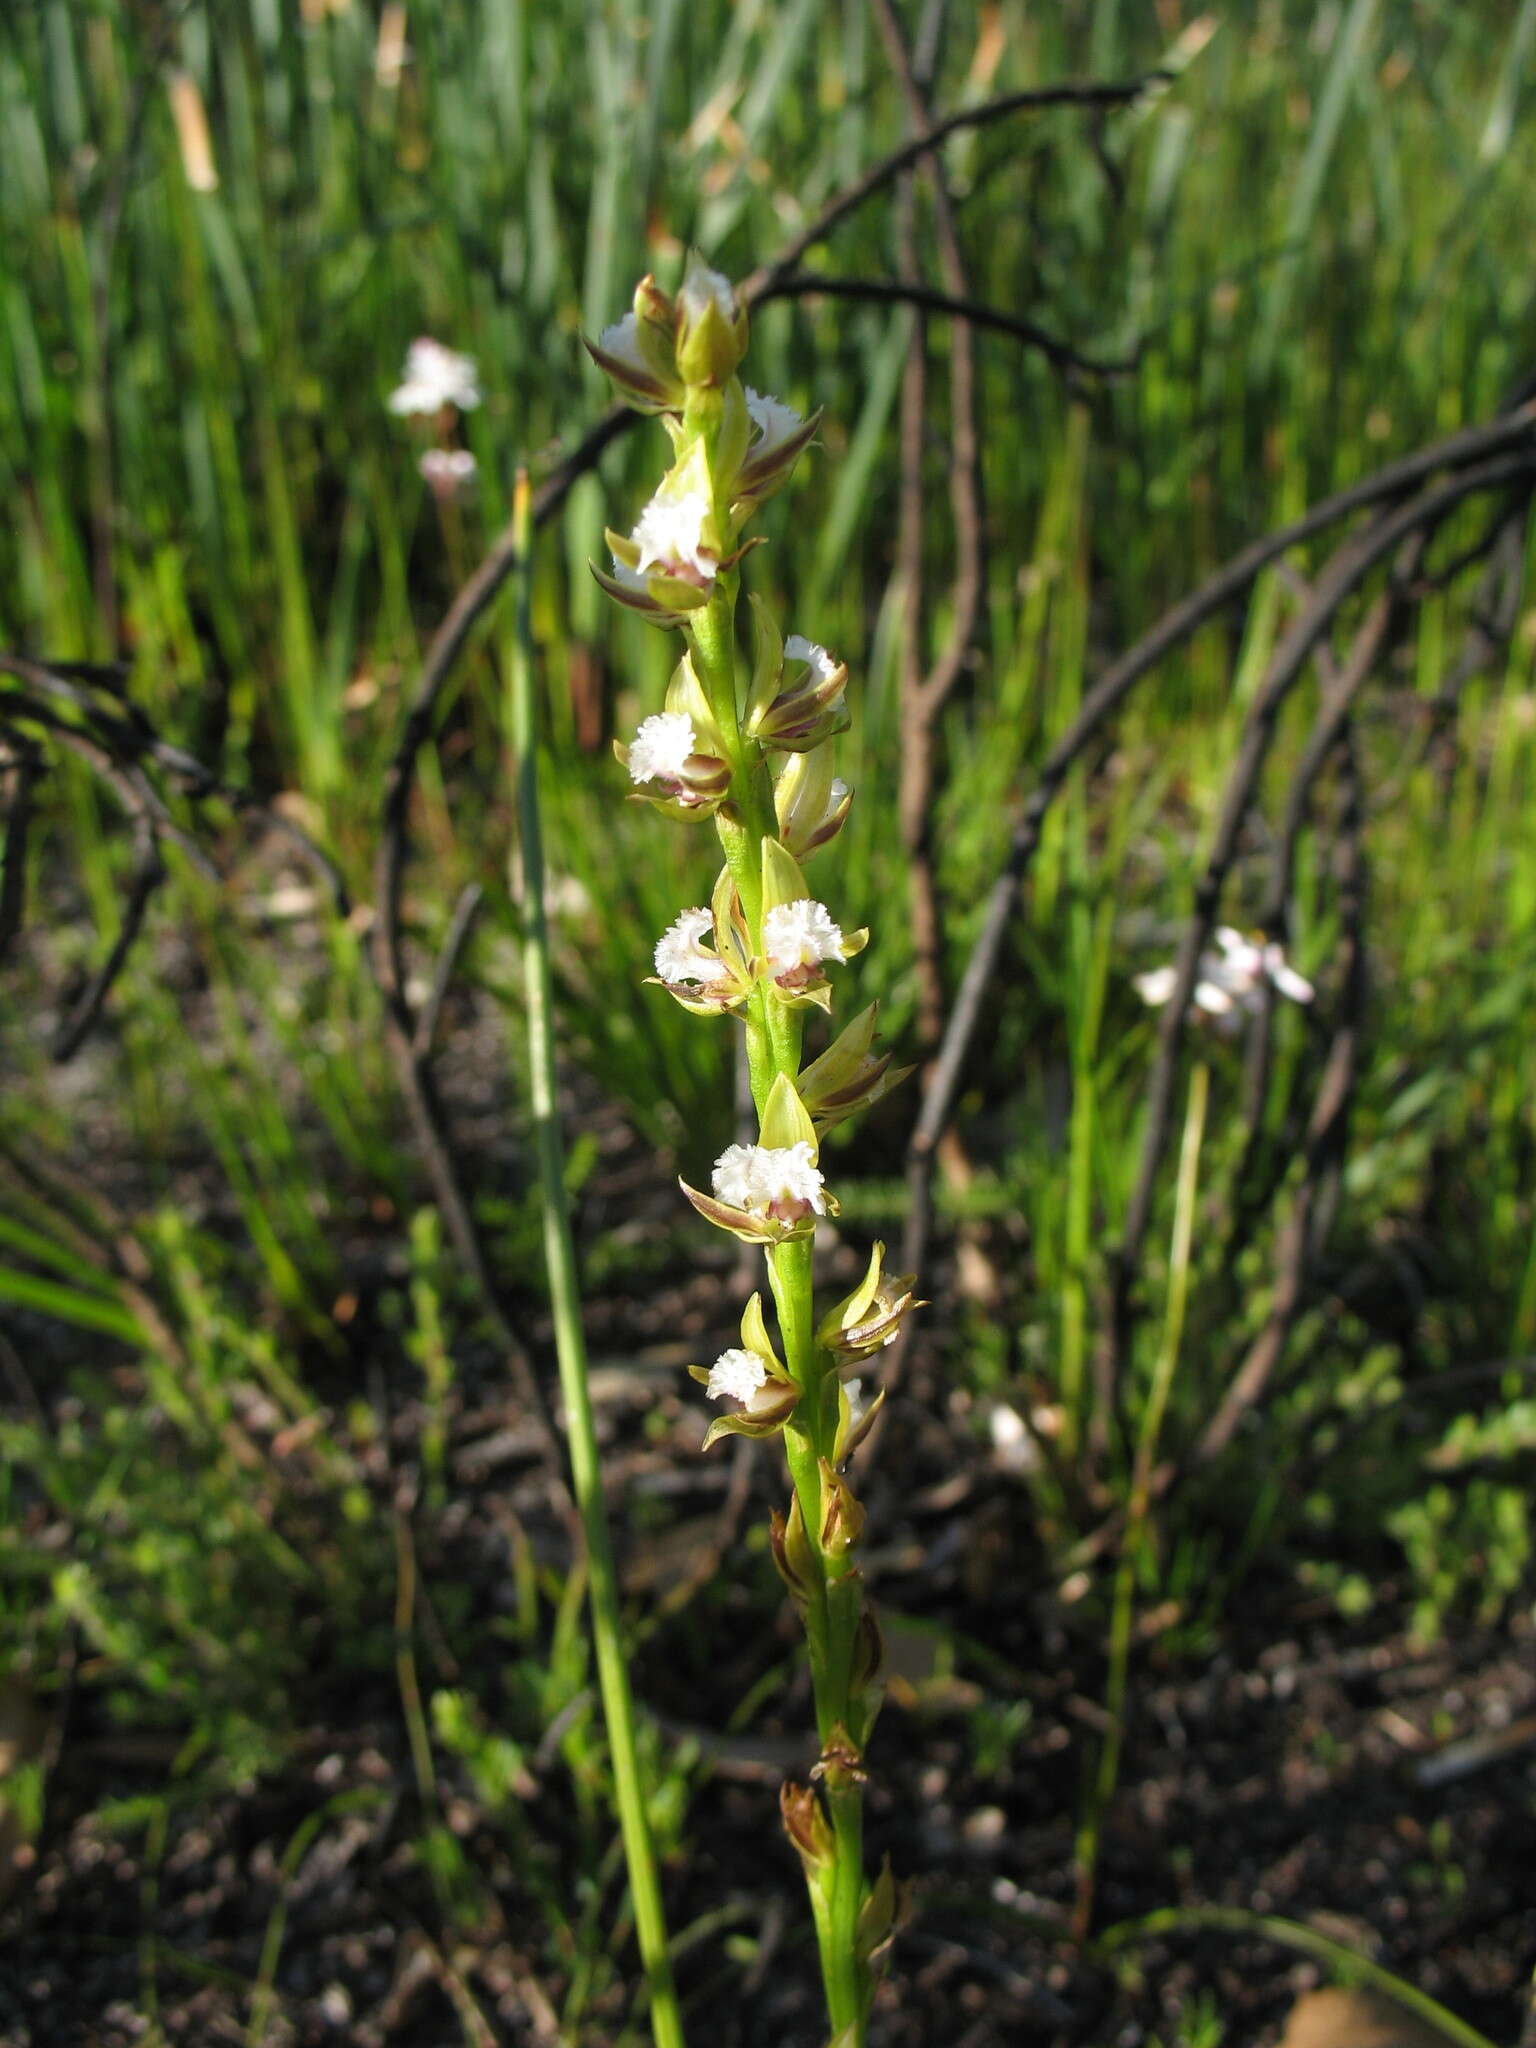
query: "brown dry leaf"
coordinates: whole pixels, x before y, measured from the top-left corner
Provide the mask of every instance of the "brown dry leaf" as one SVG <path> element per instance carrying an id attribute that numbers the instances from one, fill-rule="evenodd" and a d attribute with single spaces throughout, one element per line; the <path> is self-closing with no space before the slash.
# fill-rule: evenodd
<path id="1" fill-rule="evenodd" d="M 1306 1994 L 1293 2006 L 1279 2048 L 1447 2048 L 1451 2038 L 1385 1996 L 1368 1991 L 1331 1987 Z"/>

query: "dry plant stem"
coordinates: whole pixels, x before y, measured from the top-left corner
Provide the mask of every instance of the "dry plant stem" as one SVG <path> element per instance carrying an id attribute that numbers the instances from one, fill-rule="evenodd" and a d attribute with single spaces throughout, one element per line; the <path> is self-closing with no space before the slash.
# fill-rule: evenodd
<path id="1" fill-rule="evenodd" d="M 1105 1729 L 1078 1837 L 1074 1935 L 1085 1940 L 1091 1920 L 1103 1816 L 1116 1786 L 1124 1741 L 1135 1588 L 1145 1540 L 1157 1445 L 1177 1363 L 1186 1309 L 1199 1163 L 1209 1094 L 1209 1067 L 1202 1059 L 1191 1077 L 1180 1160 L 1164 1326 L 1134 1456 L 1131 1485 L 1113 1593 Z"/>
<path id="2" fill-rule="evenodd" d="M 786 1368 L 804 1392 L 784 1431 L 786 1459 L 818 1572 L 803 1609 L 819 1736 L 824 1748 L 853 1724 L 852 1663 L 863 1594 L 857 1577 L 825 1552 L 822 1542 L 822 1465 L 832 1460 L 837 1422 L 836 1385 L 815 1339 L 811 1240 L 799 1239 L 767 1248 L 766 1258 Z M 691 619 L 687 630 L 697 674 L 730 754 L 734 815 L 716 814 L 721 845 L 743 906 L 753 949 L 762 952 L 761 845 L 774 831 L 773 799 L 767 768 L 743 742 L 739 725 L 733 623 L 735 579 L 721 578 L 722 587 Z M 863 1894 L 862 1793 L 856 1777 L 826 1786 L 835 1845 L 835 1867 L 827 1896 L 809 1887 L 829 2016 L 840 2045 L 859 2048 L 866 2037 L 855 1940 Z M 796 1081 L 801 1067 L 801 1013 L 771 1001 L 760 983 L 753 991 L 744 1020 L 754 1101 L 761 1116 L 777 1075 Z"/>
<path id="3" fill-rule="evenodd" d="M 625 1856 L 657 2048 L 683 2048 L 684 2037 L 672 1974 L 661 1898 L 642 1785 L 629 1680 L 621 1635 L 618 1588 L 602 1492 L 574 1251 L 565 1186 L 563 1140 L 556 1097 L 553 980 L 548 946 L 538 788 L 538 750 L 529 605 L 531 520 L 527 478 L 519 476 L 515 526 L 520 558 L 517 627 L 512 666 L 512 714 L 524 887 L 524 964 L 531 1098 L 543 1198 L 544 1242 L 572 1478 L 587 1554 L 591 1620 Z"/>

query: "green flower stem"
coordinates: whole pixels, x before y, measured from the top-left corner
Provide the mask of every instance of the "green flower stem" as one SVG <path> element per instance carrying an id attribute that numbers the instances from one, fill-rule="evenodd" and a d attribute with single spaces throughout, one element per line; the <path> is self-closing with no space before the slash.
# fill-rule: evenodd
<path id="1" fill-rule="evenodd" d="M 840 1556 L 829 1556 L 822 1543 L 822 1470 L 833 1458 L 838 1416 L 835 1381 L 815 1340 L 811 1238 L 771 1247 L 767 1262 L 786 1368 L 803 1393 L 783 1432 L 787 1462 L 816 1568 L 815 1582 L 807 1588 L 804 1614 L 820 1741 L 825 1748 L 842 1731 L 845 1740 L 862 1738 L 850 1686 L 862 1598 L 861 1580 Z M 721 735 L 732 777 L 729 802 L 715 815 L 719 837 L 757 958 L 763 955 L 762 845 L 778 831 L 771 776 L 763 752 L 741 730 L 734 629 L 737 578 L 723 574 L 709 601 L 688 616 L 687 635 L 696 675 Z M 808 1879 L 829 2017 L 840 2048 L 863 2048 L 868 1982 L 856 1948 L 858 1918 L 864 1895 L 861 1788 L 857 1779 L 842 1771 L 826 1791 L 835 1847 L 831 1868 Z M 749 1075 L 759 1115 L 777 1075 L 799 1080 L 804 1015 L 779 1001 L 759 982 L 749 999 L 744 1018 Z"/>
<path id="2" fill-rule="evenodd" d="M 837 1424 L 836 1384 L 815 1339 L 811 1241 L 808 1237 L 773 1247 L 766 1255 L 786 1368 L 803 1391 L 784 1433 L 787 1463 L 818 1572 L 807 1593 L 805 1623 L 820 1741 L 827 1746 L 839 1730 L 856 1737 L 851 1672 L 862 1597 L 861 1582 L 841 1559 L 827 1555 L 822 1544 L 822 1466 L 832 1460 Z M 722 736 L 732 771 L 731 801 L 716 817 L 722 848 L 744 911 L 754 952 L 762 953 L 761 842 L 778 831 L 771 783 L 762 752 L 741 733 L 733 629 L 734 589 L 720 592 L 688 622 L 695 669 Z M 809 1881 L 829 2018 L 835 2035 L 857 2048 L 865 2041 L 866 1981 L 856 1950 L 858 1918 L 864 1895 L 861 1788 L 855 1779 L 827 1789 L 834 1844 L 832 1868 Z M 748 1062 L 755 1100 L 761 1113 L 775 1074 L 799 1079 L 803 1017 L 757 986 L 746 1016 Z"/>
<path id="3" fill-rule="evenodd" d="M 565 1191 L 564 1150 L 555 1092 L 553 984 L 547 933 L 538 788 L 538 748 L 529 606 L 531 578 L 529 486 L 525 473 L 517 479 L 513 528 L 517 560 L 517 624 L 511 669 L 511 725 L 515 750 L 524 888 L 524 967 L 531 1096 L 543 1199 L 544 1245 L 573 1483 L 587 1550 L 591 1621 L 622 1836 L 656 2048 L 685 2048 L 682 2024 L 672 1975 L 665 1923 L 638 1758 L 634 1713 L 621 1635 L 618 1589 L 601 1487 L 574 1250 Z"/>
<path id="4" fill-rule="evenodd" d="M 689 631 L 695 670 L 722 735 L 732 773 L 731 799 L 715 819 L 724 855 L 743 908 L 753 949 L 762 951 L 761 847 L 764 839 L 776 835 L 777 825 L 770 774 L 760 748 L 745 737 L 740 729 L 733 627 L 736 579 L 721 578 L 723 587 L 689 619 Z M 774 1075 L 783 1071 L 793 1080 L 799 1073 L 802 1032 L 801 1014 L 771 1000 L 762 988 L 755 989 L 747 1011 L 747 1053 L 755 1103 L 761 1113 Z"/>

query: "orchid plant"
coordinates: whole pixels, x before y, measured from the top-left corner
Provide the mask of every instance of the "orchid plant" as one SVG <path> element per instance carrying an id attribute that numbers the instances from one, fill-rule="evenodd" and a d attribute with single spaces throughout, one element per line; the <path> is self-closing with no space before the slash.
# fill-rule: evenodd
<path id="1" fill-rule="evenodd" d="M 709 904 L 684 908 L 654 946 L 654 981 L 693 1014 L 740 1023 L 759 1128 L 756 1141 L 721 1151 L 707 1191 L 682 1184 L 686 1197 L 711 1224 L 763 1250 L 775 1330 L 757 1291 L 741 1316 L 739 1344 L 691 1370 L 717 1408 L 704 1447 L 729 1434 L 782 1439 L 792 1488 L 786 1510 L 771 1519 L 772 1556 L 805 1625 L 821 1751 L 809 1783 L 783 1787 L 782 1819 L 806 1873 L 835 2048 L 863 2048 L 878 1959 L 893 1934 L 897 1898 L 889 1866 L 868 1881 L 862 1845 L 864 1755 L 880 1702 L 881 1638 L 855 1561 L 864 1517 L 846 1469 L 880 1402 L 856 1408 L 854 1371 L 896 1337 L 915 1302 L 911 1277 L 887 1274 L 879 1243 L 857 1288 L 817 1319 L 812 1284 L 816 1223 L 838 1211 L 820 1164 L 820 1144 L 830 1128 L 883 1096 L 902 1076 L 874 1046 L 875 1006 L 864 1009 L 808 1064 L 802 1043 L 808 1012 L 833 1010 L 832 974 L 867 942 L 814 894 L 801 865 L 839 832 L 852 794 L 834 773 L 832 741 L 847 725 L 845 665 L 803 634 L 784 635 L 761 597 L 751 596 L 751 660 L 739 660 L 736 629 L 746 522 L 785 483 L 819 423 L 743 384 L 737 373 L 748 343 L 748 315 L 728 280 L 693 257 L 675 298 L 645 277 L 628 314 L 587 346 L 629 405 L 659 417 L 671 440 L 673 463 L 628 534 L 608 533 L 612 567 L 593 571 L 612 598 L 683 641 L 665 701 L 616 752 L 637 798 L 682 824 L 714 823 L 724 858 Z"/>

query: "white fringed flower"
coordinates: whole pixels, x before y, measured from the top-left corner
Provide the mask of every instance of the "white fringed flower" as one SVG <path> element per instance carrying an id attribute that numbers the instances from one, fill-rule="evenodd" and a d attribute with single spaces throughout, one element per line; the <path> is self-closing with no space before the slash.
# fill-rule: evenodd
<path id="1" fill-rule="evenodd" d="M 826 1214 L 822 1175 L 815 1163 L 810 1144 L 803 1140 L 784 1148 L 733 1144 L 719 1157 L 712 1172 L 714 1196 L 735 1208 L 784 1221 L 796 1221 L 808 1211 L 820 1215 Z"/>
<path id="2" fill-rule="evenodd" d="M 745 387 L 743 395 L 749 415 L 760 433 L 751 450 L 754 459 L 770 454 L 786 443 L 803 424 L 802 417 L 793 408 L 770 396 L 760 394 L 750 387 Z M 789 653 L 793 646 L 793 640 L 785 646 Z"/>
<path id="3" fill-rule="evenodd" d="M 645 508 L 630 537 L 639 551 L 634 570 L 639 578 L 652 568 L 683 577 L 704 587 L 713 580 L 718 560 L 703 538 L 703 526 L 711 507 L 704 491 L 690 491 L 671 497 L 655 496 Z"/>
<path id="4" fill-rule="evenodd" d="M 763 1360 L 751 1352 L 743 1349 L 729 1349 L 721 1354 L 710 1370 L 706 1386 L 707 1397 L 713 1400 L 732 1399 L 747 1405 L 767 1383 L 768 1375 Z"/>
<path id="5" fill-rule="evenodd" d="M 809 667 L 817 682 L 825 682 L 837 673 L 839 666 L 823 646 L 809 641 L 805 636 L 796 634 L 788 637 L 784 644 L 784 655 L 787 660 L 803 662 Z"/>
<path id="6" fill-rule="evenodd" d="M 472 357 L 452 350 L 430 338 L 423 336 L 410 344 L 400 384 L 387 400 L 389 411 L 398 415 L 433 415 L 446 406 L 469 411 L 481 403 L 476 364 Z"/>
<path id="7" fill-rule="evenodd" d="M 1231 927 L 1220 926 L 1213 933 L 1216 949 L 1201 952 L 1190 1005 L 1195 1014 L 1231 1031 L 1244 1016 L 1259 1011 L 1266 982 L 1280 994 L 1299 1003 L 1309 1003 L 1316 994 L 1313 985 L 1287 964 L 1282 947 L 1275 941 L 1259 943 Z M 1171 1000 L 1177 980 L 1176 968 L 1169 965 L 1135 976 L 1134 985 L 1144 1001 L 1158 1008 Z"/>
<path id="8" fill-rule="evenodd" d="M 842 962 L 846 957 L 842 932 L 822 903 L 804 898 L 769 908 L 763 919 L 763 941 L 769 965 L 775 977 L 804 969 L 813 969 L 826 960 Z"/>
<path id="9" fill-rule="evenodd" d="M 628 753 L 628 768 L 632 781 L 639 784 L 654 780 L 676 783 L 681 779 L 686 761 L 696 750 L 696 733 L 692 723 L 685 713 L 661 712 L 641 721 Z"/>
<path id="10" fill-rule="evenodd" d="M 654 950 L 654 962 L 658 976 L 667 986 L 710 986 L 728 977 L 729 969 L 715 953 L 705 950 L 701 943 L 705 934 L 713 931 L 713 917 L 710 909 L 697 907 L 685 910 L 659 940 Z"/>

